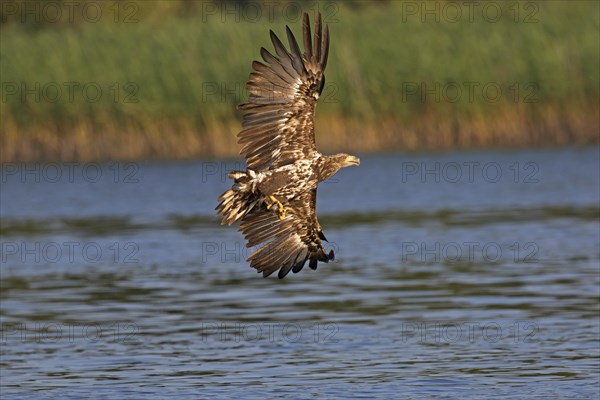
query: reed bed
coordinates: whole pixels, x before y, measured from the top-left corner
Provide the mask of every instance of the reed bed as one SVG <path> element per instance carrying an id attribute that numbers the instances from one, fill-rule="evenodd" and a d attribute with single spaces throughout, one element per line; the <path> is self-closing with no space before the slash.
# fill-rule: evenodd
<path id="1" fill-rule="evenodd" d="M 600 94 L 600 3 L 564 1 L 511 3 L 491 2 L 503 14 L 497 18 L 490 5 L 484 15 L 481 4 L 469 16 L 463 2 L 369 2 L 312 3 L 307 9 L 321 8 L 332 32 L 326 86 L 317 111 L 318 142 L 327 151 L 341 150 L 366 151 L 577 145 L 598 143 Z M 273 13 L 273 18 L 264 17 L 249 19 L 247 3 L 156 1 L 151 2 L 93 3 L 101 5 L 103 18 L 92 24 L 76 12 L 71 20 L 50 21 L 3 7 L 0 66 L 2 74 L 0 141 L 2 161 L 137 159 L 216 157 L 237 155 L 236 135 L 241 125 L 236 105 L 244 102 L 247 96 L 244 86 L 253 59 L 258 59 L 260 46 L 271 47 L 267 30 L 272 29 L 283 37 L 286 23 L 299 35 L 300 24 L 295 13 Z M 452 4 L 459 4 L 463 15 L 457 21 Z M 230 14 L 220 13 L 227 6 Z"/>

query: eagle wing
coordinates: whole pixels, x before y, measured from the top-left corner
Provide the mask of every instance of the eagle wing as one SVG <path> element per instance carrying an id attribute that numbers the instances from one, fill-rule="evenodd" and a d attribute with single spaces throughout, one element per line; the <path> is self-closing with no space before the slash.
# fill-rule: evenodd
<path id="1" fill-rule="evenodd" d="M 316 152 L 314 129 L 315 106 L 325 84 L 324 72 L 328 58 L 329 38 L 328 27 L 322 28 L 321 13 L 317 14 L 313 44 L 308 15 L 306 12 L 303 16 L 303 39 L 305 51 L 301 54 L 298 44 L 289 27 L 285 26 L 290 49 L 289 53 L 273 31 L 269 32 L 277 55 L 270 54 L 265 48 L 261 48 L 261 56 L 267 64 L 257 61 L 252 62 L 253 69 L 246 87 L 250 93 L 248 103 L 241 105 L 239 109 L 247 111 L 243 118 L 243 129 L 238 135 L 238 143 L 242 145 L 241 154 L 245 157 L 249 169 L 260 170 L 276 168 L 304 158 L 311 158 Z"/>
<path id="2" fill-rule="evenodd" d="M 316 217 L 316 189 L 304 193 L 291 201 L 286 207 L 286 218 L 282 221 L 273 212 L 266 212 L 258 206 L 244 218 L 240 226 L 240 230 L 248 242 L 247 247 L 261 246 L 248 257 L 251 266 L 266 277 L 279 270 L 278 276 L 280 279 L 286 276 L 290 270 L 297 274 L 309 259 L 309 268 L 316 269 L 318 261 L 327 262 L 334 259 L 334 253 L 332 249 L 327 255 L 320 239 L 326 240 Z"/>

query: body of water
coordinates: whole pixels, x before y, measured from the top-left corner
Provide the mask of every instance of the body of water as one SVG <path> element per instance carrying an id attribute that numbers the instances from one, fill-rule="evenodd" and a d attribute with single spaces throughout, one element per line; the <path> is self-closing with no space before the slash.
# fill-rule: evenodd
<path id="1" fill-rule="evenodd" d="M 241 398 L 357 397 L 448 398 L 599 398 L 600 365 L 600 297 L 599 158 L 598 149 L 565 149 L 557 150 L 380 155 L 362 156 L 360 168 L 347 168 L 318 188 L 318 215 L 337 260 L 280 280 L 274 276 L 265 280 L 244 262 L 249 253 L 238 230 L 220 226 L 213 213 L 217 198 L 229 185 L 227 171 L 244 167 L 237 161 L 146 163 L 3 165 L 2 170 L 1 215 L 1 398 L 187 398 L 227 396 Z"/>

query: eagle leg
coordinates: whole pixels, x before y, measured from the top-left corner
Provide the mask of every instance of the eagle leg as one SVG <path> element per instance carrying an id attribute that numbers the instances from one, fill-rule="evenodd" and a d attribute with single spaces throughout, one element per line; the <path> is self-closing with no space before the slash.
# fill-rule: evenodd
<path id="1" fill-rule="evenodd" d="M 273 206 L 275 204 L 277 204 L 278 208 L 278 215 L 280 220 L 283 220 L 285 217 L 285 209 L 283 206 L 283 204 L 272 195 L 269 195 L 268 199 L 272 202 L 266 206 L 269 211 Z"/>

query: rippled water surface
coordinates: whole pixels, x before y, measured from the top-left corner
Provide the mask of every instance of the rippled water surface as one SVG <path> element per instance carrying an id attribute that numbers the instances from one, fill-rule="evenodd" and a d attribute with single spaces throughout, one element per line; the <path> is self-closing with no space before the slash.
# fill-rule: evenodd
<path id="1" fill-rule="evenodd" d="M 351 397 L 456 398 L 598 398 L 600 369 L 599 164 L 598 149 L 363 156 L 361 167 L 346 169 L 319 187 L 318 200 L 319 218 L 336 256 L 335 262 L 282 279 L 262 279 L 244 262 L 249 253 L 237 229 L 221 227 L 213 216 L 217 196 L 227 188 L 226 172 L 240 167 L 239 161 L 160 163 L 5 165 L 2 169 L 1 216 L 1 398 L 166 398 L 229 397 L 246 398 Z"/>

